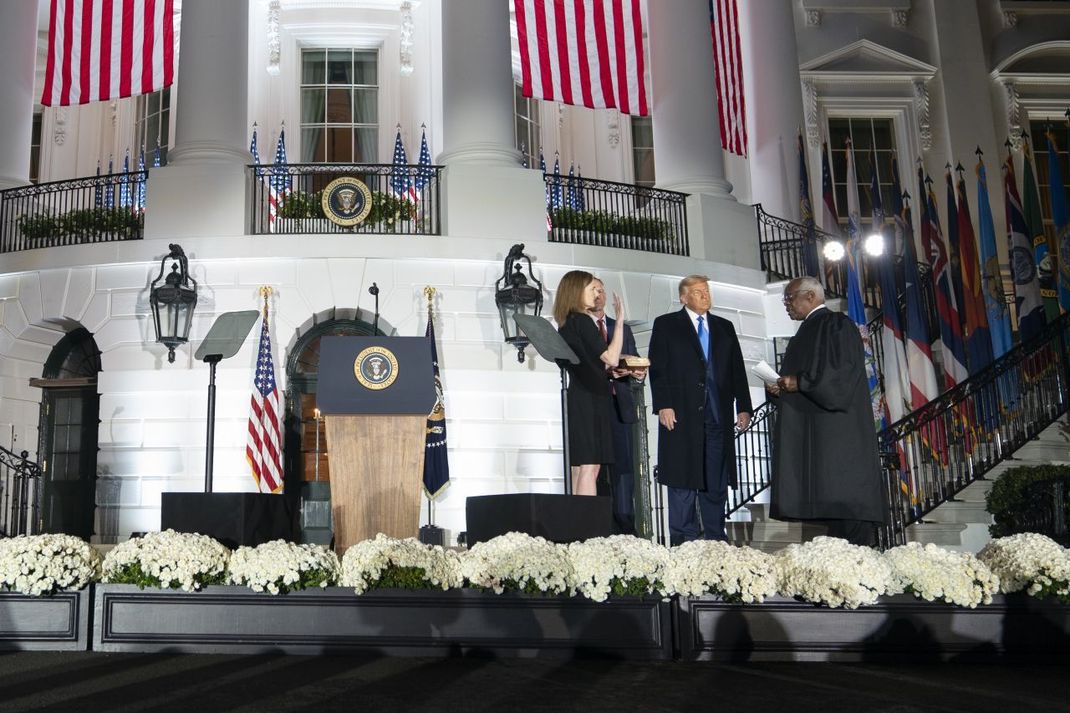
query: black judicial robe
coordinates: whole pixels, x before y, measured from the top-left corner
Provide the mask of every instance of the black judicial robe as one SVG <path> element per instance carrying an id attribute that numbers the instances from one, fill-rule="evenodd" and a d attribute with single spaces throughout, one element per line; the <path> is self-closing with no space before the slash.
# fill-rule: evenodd
<path id="1" fill-rule="evenodd" d="M 789 343 L 780 370 L 781 374 L 798 376 L 798 393 L 781 392 L 774 430 L 771 491 L 771 516 L 778 519 L 845 519 L 884 522 L 885 517 L 876 434 L 864 361 L 864 350 L 857 326 L 846 315 L 819 308 L 807 317 Z"/>

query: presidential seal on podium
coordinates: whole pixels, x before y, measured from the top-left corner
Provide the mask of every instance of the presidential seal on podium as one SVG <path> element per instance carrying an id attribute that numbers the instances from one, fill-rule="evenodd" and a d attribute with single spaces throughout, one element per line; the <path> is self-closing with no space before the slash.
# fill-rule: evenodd
<path id="1" fill-rule="evenodd" d="M 367 389 L 378 390 L 386 389 L 393 384 L 398 375 L 398 362 L 396 357 L 389 349 L 379 346 L 371 346 L 361 351 L 357 356 L 354 362 L 354 374 L 359 383 Z"/>

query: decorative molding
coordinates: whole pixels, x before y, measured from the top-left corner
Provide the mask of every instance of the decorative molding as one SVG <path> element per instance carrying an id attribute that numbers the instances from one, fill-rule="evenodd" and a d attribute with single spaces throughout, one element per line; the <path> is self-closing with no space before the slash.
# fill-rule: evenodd
<path id="1" fill-rule="evenodd" d="M 270 0 L 268 4 L 267 17 L 267 29 L 268 61 L 266 70 L 270 76 L 278 76 L 280 72 L 281 42 L 280 33 L 281 0 Z"/>
<path id="2" fill-rule="evenodd" d="M 901 82 L 932 78 L 938 70 L 935 66 L 867 39 L 861 39 L 801 64 L 800 75 L 804 80 L 811 78 L 823 82 Z M 853 63 L 859 69 L 850 69 Z"/>
<path id="3" fill-rule="evenodd" d="M 816 27 L 821 25 L 821 11 L 817 9 L 807 9 L 805 12 L 805 24 L 810 27 Z"/>
<path id="4" fill-rule="evenodd" d="M 804 117 L 808 142 L 811 147 L 817 147 L 820 142 L 820 134 L 818 100 L 818 91 L 816 83 L 812 80 L 803 80 L 802 87 Z"/>
<path id="5" fill-rule="evenodd" d="M 1021 147 L 1021 104 L 1016 85 L 1013 80 L 1007 79 L 1003 79 L 1002 84 L 1006 97 L 1006 113 L 1008 132 L 1008 137 L 1014 150 L 1019 150 Z"/>
<path id="6" fill-rule="evenodd" d="M 67 107 L 58 107 L 55 112 L 53 130 L 53 140 L 56 145 L 64 145 L 66 139 L 67 121 L 69 114 Z"/>
<path id="7" fill-rule="evenodd" d="M 619 112 L 614 110 L 606 112 L 607 139 L 610 147 L 616 149 L 621 140 L 620 117 Z"/>
<path id="8" fill-rule="evenodd" d="M 894 9 L 890 11 L 891 17 L 891 26 L 900 28 L 908 26 L 910 10 L 908 9 Z"/>
<path id="9" fill-rule="evenodd" d="M 1013 29 L 1017 27 L 1018 23 L 1018 15 L 1016 11 L 1010 10 L 1002 10 L 1002 24 L 1004 28 Z"/>
<path id="10" fill-rule="evenodd" d="M 414 25 L 412 9 L 412 3 L 407 0 L 400 6 L 401 20 L 399 46 L 400 72 L 401 76 L 410 76 L 414 70 L 412 62 L 412 53 L 414 42 Z"/>
<path id="11" fill-rule="evenodd" d="M 920 146 L 923 152 L 928 152 L 932 146 L 932 139 L 930 109 L 930 97 L 926 80 L 919 79 L 913 82 L 913 87 L 915 118 L 918 126 Z"/>

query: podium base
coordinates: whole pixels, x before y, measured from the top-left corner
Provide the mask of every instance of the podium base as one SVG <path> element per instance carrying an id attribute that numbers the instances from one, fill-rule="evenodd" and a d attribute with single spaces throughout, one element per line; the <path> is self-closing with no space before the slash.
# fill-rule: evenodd
<path id="1" fill-rule="evenodd" d="M 525 533 L 559 543 L 565 543 L 613 535 L 613 523 L 610 497 L 605 497 L 526 493 L 469 497 L 466 501 L 467 546 L 513 531 Z"/>

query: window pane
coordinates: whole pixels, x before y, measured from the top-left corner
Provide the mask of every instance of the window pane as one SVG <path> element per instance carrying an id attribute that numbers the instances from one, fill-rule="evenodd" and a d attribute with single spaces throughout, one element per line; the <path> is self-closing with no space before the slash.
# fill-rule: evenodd
<path id="1" fill-rule="evenodd" d="M 332 127 L 327 129 L 327 162 L 348 162 L 352 161 L 352 130 L 348 127 L 336 128 Z"/>
<path id="2" fill-rule="evenodd" d="M 851 124 L 852 132 L 852 139 L 856 150 L 865 151 L 871 150 L 873 146 L 872 128 L 869 121 L 852 120 Z"/>
<path id="3" fill-rule="evenodd" d="M 374 86 L 378 84 L 377 79 L 377 53 L 374 51 L 358 51 L 354 53 L 354 65 L 355 69 L 352 82 L 353 84 Z"/>
<path id="4" fill-rule="evenodd" d="M 325 94 L 326 90 L 322 88 L 306 88 L 301 90 L 301 121 L 303 124 L 324 122 L 325 116 Z"/>
<path id="5" fill-rule="evenodd" d="M 633 146 L 636 148 L 649 148 L 653 147 L 652 127 L 652 121 L 643 119 L 645 120 L 637 120 L 633 121 Z"/>
<path id="6" fill-rule="evenodd" d="M 356 153 L 353 160 L 360 163 L 374 163 L 378 162 L 378 128 L 360 127 L 355 129 L 356 141 Z"/>
<path id="7" fill-rule="evenodd" d="M 326 158 L 324 131 L 324 127 L 314 127 L 312 128 L 304 128 L 301 133 L 302 143 L 301 159 L 303 163 L 324 162 Z"/>
<path id="8" fill-rule="evenodd" d="M 302 84 L 325 84 L 325 50 L 305 50 L 302 54 Z"/>
<path id="9" fill-rule="evenodd" d="M 349 124 L 353 122 L 352 105 L 352 90 L 349 88 L 335 88 L 333 87 L 327 90 L 327 96 L 326 119 L 327 123 L 344 123 Z"/>
<path id="10" fill-rule="evenodd" d="M 354 89 L 354 95 L 355 106 L 353 123 L 372 124 L 378 123 L 377 94 L 378 89 Z"/>
<path id="11" fill-rule="evenodd" d="M 327 84 L 352 84 L 352 52 L 349 50 L 329 50 L 327 60 Z"/>

